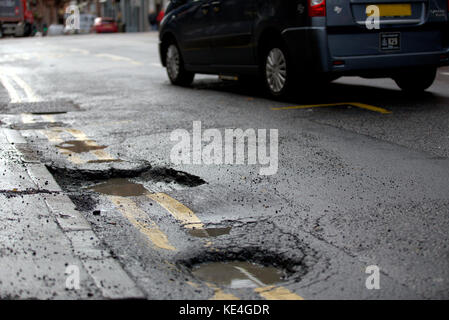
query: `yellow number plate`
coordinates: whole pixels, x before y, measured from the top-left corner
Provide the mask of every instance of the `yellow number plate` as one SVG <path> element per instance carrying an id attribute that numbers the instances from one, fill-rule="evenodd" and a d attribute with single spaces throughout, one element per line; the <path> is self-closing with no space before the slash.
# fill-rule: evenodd
<path id="1" fill-rule="evenodd" d="M 380 16 L 383 17 L 404 16 L 410 16 L 412 15 L 411 4 L 379 4 L 378 7 L 380 12 Z"/>

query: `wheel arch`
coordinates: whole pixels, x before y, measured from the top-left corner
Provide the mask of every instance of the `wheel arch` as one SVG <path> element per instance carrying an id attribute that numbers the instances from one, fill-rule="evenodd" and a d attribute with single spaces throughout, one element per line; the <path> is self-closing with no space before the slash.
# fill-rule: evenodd
<path id="1" fill-rule="evenodd" d="M 262 60 L 264 56 L 266 50 L 267 50 L 274 44 L 286 46 L 285 40 L 283 38 L 281 31 L 276 28 L 277 27 L 269 26 L 263 29 L 259 34 L 257 38 L 257 42 L 256 59 L 258 65 L 261 66 L 263 62 Z"/>
<path id="2" fill-rule="evenodd" d="M 172 32 L 167 31 L 162 35 L 160 45 L 160 52 L 161 62 L 164 67 L 166 66 L 166 56 L 167 48 L 170 43 L 177 43 L 177 40 L 175 36 Z"/>

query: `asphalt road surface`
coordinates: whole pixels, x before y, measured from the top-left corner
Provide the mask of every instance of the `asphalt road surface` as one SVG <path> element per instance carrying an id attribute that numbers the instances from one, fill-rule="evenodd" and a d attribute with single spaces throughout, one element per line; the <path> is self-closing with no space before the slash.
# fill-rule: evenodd
<path id="1" fill-rule="evenodd" d="M 302 91 L 284 101 L 275 101 L 266 97 L 260 87 L 219 80 L 216 76 L 197 76 L 191 88 L 172 87 L 159 61 L 156 33 L 1 39 L 0 45 L 0 125 L 9 135 L 20 134 L 24 140 L 14 148 L 1 151 L 0 234 L 0 298 L 107 298 L 145 297 L 151 299 L 447 299 L 449 292 L 449 68 L 440 68 L 435 84 L 423 95 L 404 95 L 391 79 L 342 78 L 325 87 Z M 225 129 L 255 129 L 278 130 L 278 161 L 275 174 L 261 175 L 259 170 L 268 164 L 177 163 L 169 156 L 177 142 L 169 139 L 175 129 L 186 129 L 190 135 L 200 120 L 201 130 L 218 129 L 224 140 Z M 59 185 L 46 181 L 40 187 L 28 186 L 25 177 L 17 178 L 12 167 L 47 168 Z M 67 267 L 73 265 L 81 271 L 79 288 L 66 286 Z M 83 227 L 65 225 L 73 216 L 83 222 Z M 259 152 L 264 144 L 262 139 L 257 145 Z"/>

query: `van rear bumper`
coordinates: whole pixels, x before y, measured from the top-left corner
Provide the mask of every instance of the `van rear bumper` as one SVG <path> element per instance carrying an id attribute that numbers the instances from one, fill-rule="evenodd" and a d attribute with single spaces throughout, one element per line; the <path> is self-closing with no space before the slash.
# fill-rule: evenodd
<path id="1" fill-rule="evenodd" d="M 381 53 L 372 55 L 342 56 L 331 56 L 328 44 L 328 37 L 326 27 L 300 27 L 298 28 L 290 28 L 283 31 L 282 34 L 289 50 L 291 60 L 299 70 L 307 72 L 317 73 L 341 73 L 354 74 L 380 70 L 384 71 L 409 67 L 417 67 L 432 66 L 436 67 L 449 65 L 449 48 L 445 48 L 441 51 L 402 53 Z"/>

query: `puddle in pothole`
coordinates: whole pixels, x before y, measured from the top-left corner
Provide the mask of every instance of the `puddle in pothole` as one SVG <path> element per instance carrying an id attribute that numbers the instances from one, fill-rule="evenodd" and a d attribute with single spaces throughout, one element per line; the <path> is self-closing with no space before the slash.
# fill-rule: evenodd
<path id="1" fill-rule="evenodd" d="M 96 160 L 90 160 L 86 162 L 88 163 L 99 164 L 104 163 L 119 162 L 123 162 L 123 160 L 119 159 L 100 159 Z"/>
<path id="2" fill-rule="evenodd" d="M 230 233 L 231 227 L 227 227 L 223 228 L 215 228 L 195 229 L 191 229 L 188 231 L 191 236 L 203 238 L 210 237 L 217 237 L 222 235 L 226 235 Z"/>
<path id="3" fill-rule="evenodd" d="M 89 189 L 96 192 L 107 195 L 121 196 L 125 197 L 134 196 L 138 196 L 146 194 L 148 192 L 142 184 L 134 182 L 124 178 L 113 178 L 104 182 L 88 188 Z"/>
<path id="4" fill-rule="evenodd" d="M 253 263 L 247 262 L 233 261 L 235 262 L 213 262 L 201 264 L 193 268 L 192 273 L 201 280 L 215 284 L 215 285 L 224 286 L 235 289 L 244 288 L 253 288 L 276 284 L 283 281 L 284 272 L 281 270 L 274 267 L 268 267 Z"/>
<path id="5" fill-rule="evenodd" d="M 58 145 L 56 145 L 57 148 L 65 150 L 68 150 L 75 153 L 79 153 L 88 152 L 94 150 L 104 149 L 107 147 L 105 146 L 100 146 L 96 144 L 93 140 L 70 140 L 62 143 Z"/>
<path id="6" fill-rule="evenodd" d="M 65 114 L 68 112 L 66 111 L 44 111 L 40 112 L 33 112 L 30 114 L 37 115 L 52 115 Z"/>

